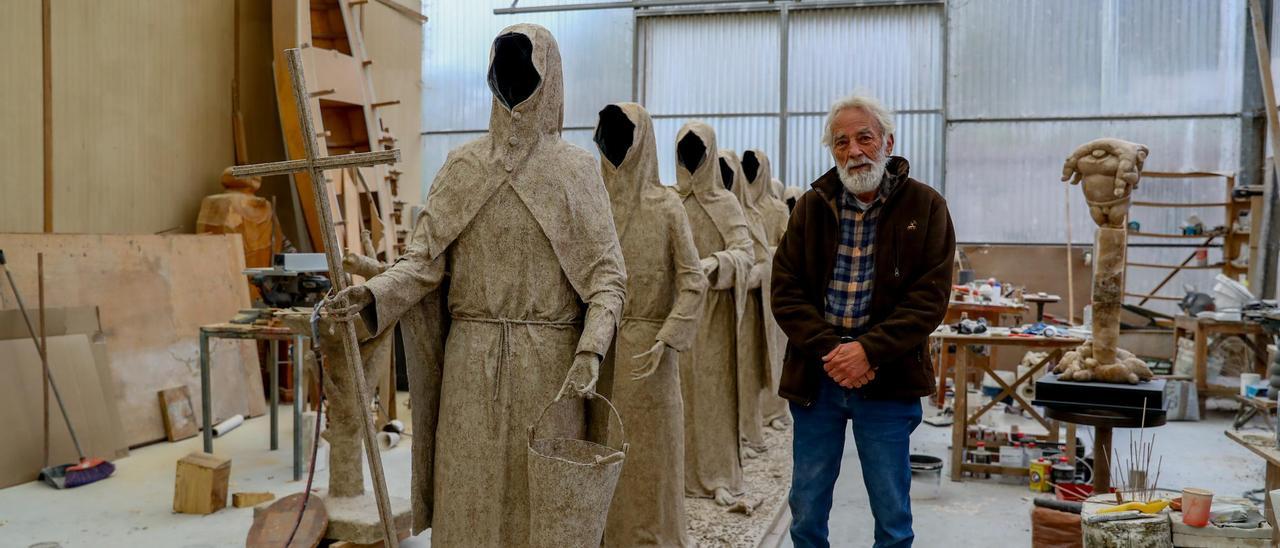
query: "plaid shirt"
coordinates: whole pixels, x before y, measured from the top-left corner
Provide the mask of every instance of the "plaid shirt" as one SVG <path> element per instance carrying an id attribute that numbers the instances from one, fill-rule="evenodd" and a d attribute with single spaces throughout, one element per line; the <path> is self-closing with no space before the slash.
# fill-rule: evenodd
<path id="1" fill-rule="evenodd" d="M 863 329 L 869 320 L 874 276 L 874 257 L 877 222 L 890 185 L 882 183 L 875 199 L 864 211 L 848 191 L 842 192 L 838 200 L 840 216 L 839 223 L 840 236 L 833 274 L 826 292 L 825 307 L 825 319 L 833 325 L 855 331 Z"/>

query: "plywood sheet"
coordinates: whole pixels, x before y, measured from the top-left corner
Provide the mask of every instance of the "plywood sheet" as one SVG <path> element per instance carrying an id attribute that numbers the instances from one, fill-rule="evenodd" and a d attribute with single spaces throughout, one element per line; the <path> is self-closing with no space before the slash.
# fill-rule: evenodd
<path id="1" fill-rule="evenodd" d="M 112 384 L 129 446 L 166 439 L 156 395 L 159 390 L 183 384 L 188 386 L 199 409 L 198 326 L 230 320 L 238 309 L 249 307 L 248 290 L 241 270 L 245 267 L 239 235 L 61 235 L 0 234 L 0 243 L 23 295 L 36 295 L 35 253 L 45 253 L 47 307 L 97 305 L 104 335 L 110 347 Z M 238 414 L 257 416 L 266 412 L 256 350 L 250 341 L 214 340 L 211 345 L 215 420 Z M 0 309 L 16 308 L 7 292 L 0 292 Z"/>
<path id="2" fill-rule="evenodd" d="M 176 228 L 178 232 L 192 232 L 202 197 L 219 191 L 218 176 L 233 160 L 230 89 L 233 72 L 233 3 L 222 0 L 133 0 L 127 1 L 55 0 L 52 5 L 54 124 L 55 232 L 152 233 Z M 10 58 L 35 54 L 39 49 L 10 50 Z M 19 104 L 39 112 L 38 102 Z M 37 131 L 28 138 L 39 140 Z"/>
<path id="3" fill-rule="evenodd" d="M 0 165 L 4 166 L 0 182 L 0 232 L 27 231 L 40 231 L 42 226 L 42 135 L 41 0 L 6 0 L 0 3 L 0 87 L 0 116 L 4 130 L 0 132 Z"/>
<path id="4" fill-rule="evenodd" d="M 96 306 L 63 308 L 46 308 L 43 328 L 47 338 L 69 335 L 85 335 L 89 337 L 96 378 L 104 401 L 110 403 L 103 409 L 95 412 L 105 420 L 105 429 L 102 433 L 111 451 L 96 454 L 101 457 L 121 458 L 128 455 L 128 444 L 124 436 L 122 423 L 116 405 L 116 393 L 111 378 L 110 362 L 105 339 L 102 335 Z M 30 340 L 30 334 L 20 310 L 0 310 L 0 340 Z M 29 309 L 27 313 L 34 329 L 41 329 L 40 309 Z"/>
<path id="5" fill-rule="evenodd" d="M 26 338 L 0 341 L 0 354 L 6 358 L 5 382 L 0 384 L 0 420 L 5 426 L 5 442 L 0 444 L 0 488 L 35 480 L 40 468 L 44 467 L 42 422 L 43 418 L 42 366 L 36 347 Z M 47 338 L 50 369 L 86 456 L 116 458 L 117 450 L 111 437 L 107 411 L 110 405 L 101 389 L 102 381 L 98 375 L 89 338 L 86 334 Z M 50 419 L 50 465 L 72 463 L 79 459 L 56 403 L 51 400 Z"/>

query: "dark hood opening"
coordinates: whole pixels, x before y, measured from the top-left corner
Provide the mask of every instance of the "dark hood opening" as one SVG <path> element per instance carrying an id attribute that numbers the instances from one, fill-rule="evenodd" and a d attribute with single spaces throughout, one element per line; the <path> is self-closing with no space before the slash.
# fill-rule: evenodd
<path id="1" fill-rule="evenodd" d="M 528 36 L 518 33 L 506 33 L 494 40 L 494 57 L 491 63 L 488 77 L 490 88 L 496 96 L 508 109 L 512 109 L 530 97 L 537 89 L 541 82 L 541 77 L 532 60 L 533 45 Z"/>
<path id="2" fill-rule="evenodd" d="M 615 168 L 621 165 L 633 144 L 635 125 L 618 105 L 608 105 L 599 112 L 599 120 L 593 138 L 602 154 Z"/>
<path id="3" fill-rule="evenodd" d="M 789 211 L 794 211 L 797 202 L 797 198 L 791 197 L 793 198 L 787 198 L 786 201 Z"/>
<path id="4" fill-rule="evenodd" d="M 742 165 L 744 170 L 744 174 L 748 182 L 754 184 L 756 181 L 760 164 L 759 160 L 755 152 L 749 150 L 744 153 L 742 160 Z"/>
<path id="5" fill-rule="evenodd" d="M 684 136 L 679 142 L 677 146 L 677 154 L 680 164 L 684 166 L 686 170 L 692 173 L 700 166 L 706 154 L 707 149 L 701 138 L 691 132 Z"/>
<path id="6" fill-rule="evenodd" d="M 734 180 L 734 172 L 732 168 L 724 158 L 719 158 L 719 164 L 722 181 L 726 190 L 732 191 Z"/>

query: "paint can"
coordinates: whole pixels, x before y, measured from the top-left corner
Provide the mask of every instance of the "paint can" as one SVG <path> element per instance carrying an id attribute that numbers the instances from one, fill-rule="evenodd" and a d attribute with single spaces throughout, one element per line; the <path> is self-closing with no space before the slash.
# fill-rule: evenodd
<path id="1" fill-rule="evenodd" d="M 913 454 L 909 456 L 911 473 L 911 482 L 910 499 L 915 500 L 927 500 L 936 499 L 940 496 L 943 462 L 941 458 L 928 455 Z"/>
<path id="2" fill-rule="evenodd" d="M 1032 492 L 1051 492 L 1053 488 L 1051 481 L 1051 465 L 1047 460 L 1040 458 L 1031 463 L 1029 470 L 1029 487 Z"/>

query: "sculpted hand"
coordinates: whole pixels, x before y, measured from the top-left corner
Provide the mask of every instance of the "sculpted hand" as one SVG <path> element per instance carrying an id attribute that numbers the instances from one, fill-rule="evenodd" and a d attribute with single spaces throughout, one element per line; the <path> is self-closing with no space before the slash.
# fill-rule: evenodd
<path id="1" fill-rule="evenodd" d="M 856 341 L 839 345 L 828 354 L 822 357 L 825 372 L 839 385 L 846 388 L 855 388 L 863 386 L 875 378 L 875 374 L 860 343 Z"/>
<path id="2" fill-rule="evenodd" d="M 352 286 L 331 297 L 325 298 L 324 309 L 329 315 L 331 319 L 341 322 L 352 321 L 358 316 L 361 310 L 374 301 L 373 293 L 365 286 Z"/>
<path id="3" fill-rule="evenodd" d="M 666 352 L 669 348 L 663 341 L 656 341 L 654 345 L 647 351 L 632 358 L 636 360 L 644 360 L 643 364 L 633 370 L 631 376 L 632 380 L 641 380 L 654 374 L 661 364 Z"/>
<path id="4" fill-rule="evenodd" d="M 762 264 L 758 264 L 753 266 L 748 275 L 748 289 L 753 289 L 760 288 L 762 285 L 766 265 Z"/>
<path id="5" fill-rule="evenodd" d="M 600 357 L 593 352 L 580 352 L 576 356 L 563 385 L 554 401 L 558 401 L 567 395 L 575 395 L 589 399 L 594 396 L 596 385 L 598 381 Z"/>
<path id="6" fill-rule="evenodd" d="M 719 264 L 718 260 L 713 257 L 708 257 L 701 260 L 701 264 L 704 275 L 711 277 L 715 273 L 718 268 Z"/>

